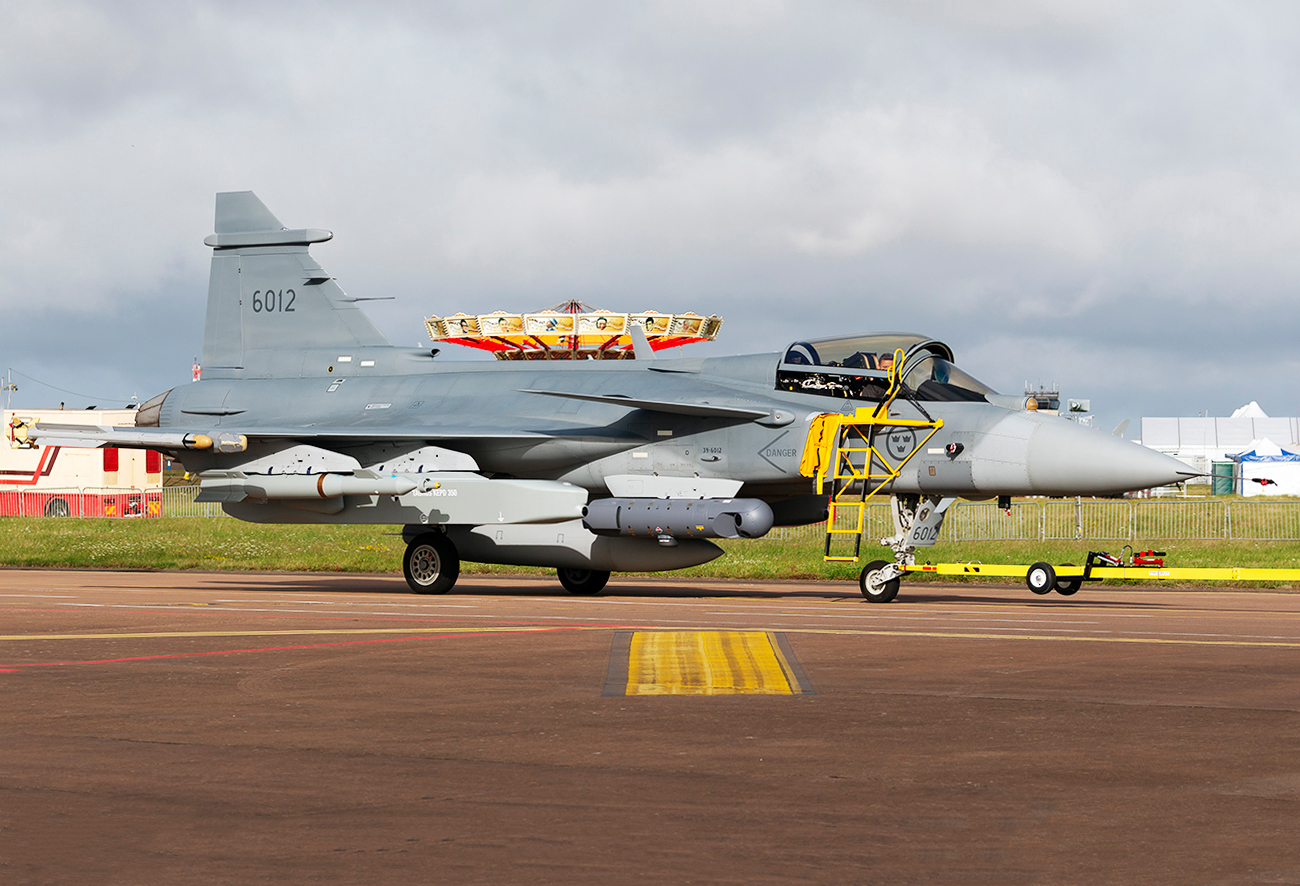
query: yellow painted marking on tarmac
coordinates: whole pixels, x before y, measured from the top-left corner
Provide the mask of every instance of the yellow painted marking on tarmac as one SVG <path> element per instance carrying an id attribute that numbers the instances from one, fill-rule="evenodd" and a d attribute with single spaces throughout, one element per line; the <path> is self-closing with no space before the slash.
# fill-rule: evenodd
<path id="1" fill-rule="evenodd" d="M 1176 618 L 1185 619 L 1208 618 L 1219 620 L 1300 619 L 1300 612 L 1276 609 L 1244 610 L 1225 611 L 1208 608 L 1163 608 L 1134 611 L 1131 603 L 1104 601 L 1081 601 L 1076 597 L 1069 603 L 1056 603 L 1063 611 L 1067 607 L 1071 617 L 1088 615 L 1105 616 L 1140 616 L 1144 618 Z M 956 617 L 967 617 L 975 615 L 1034 615 L 1051 614 L 1050 609 L 1055 600 L 1044 598 L 1040 601 L 1027 601 L 1023 604 L 992 608 L 975 607 L 959 608 L 960 603 L 908 604 L 905 611 L 887 613 L 895 618 L 906 614 L 941 614 Z"/>
<path id="2" fill-rule="evenodd" d="M 797 682 L 792 685 L 790 666 L 769 633 L 753 631 L 687 631 L 655 632 L 639 631 L 632 636 L 629 656 L 626 695 L 796 695 Z"/>
<path id="3" fill-rule="evenodd" d="M 867 636 L 916 637 L 948 639 L 967 639 L 1109 643 L 1204 646 L 1217 647 L 1271 647 L 1300 649 L 1300 641 L 1246 641 L 1179 639 L 1142 637 L 1113 637 L 1036 634 L 1004 634 L 982 633 L 900 631 L 824 629 L 806 629 L 782 627 L 784 633 Z"/>
<path id="4" fill-rule="evenodd" d="M 433 628 L 340 628 L 329 629 L 197 631 L 0 635 L 0 642 L 35 641 L 149 639 L 295 636 L 526 633 L 557 630 L 610 631 L 610 625 L 566 625 L 561 628 L 547 624 L 536 625 Z M 1300 649 L 1300 641 L 1233 640 L 1178 638 L 997 633 L 977 632 L 807 628 L 783 626 L 780 631 L 787 634 L 808 634 L 846 636 L 913 637 L 941 639 L 1012 640 L 1019 641 L 1059 641 L 1063 642 Z M 672 632 L 638 631 L 634 637 L 708 634 L 770 637 L 769 632 L 712 632 L 709 625 Z M 777 646 L 768 639 L 768 653 L 783 673 L 789 673 L 789 665 Z M 634 674 L 629 660 L 629 686 Z M 791 681 L 787 680 L 785 694 L 790 692 Z M 724 662 L 728 653 L 721 652 Z"/>
<path id="5" fill-rule="evenodd" d="M 958 599 L 944 602 L 907 602 L 905 606 L 884 614 L 895 617 L 911 614 L 941 614 L 957 617 L 994 614 L 1017 615 L 1048 613 L 1055 606 L 1060 612 L 1069 612 L 1071 616 L 1090 615 L 1117 615 L 1162 618 L 1168 616 L 1202 617 L 1218 619 L 1300 619 L 1300 611 L 1282 609 L 1236 610 L 1227 611 L 1208 608 L 1169 607 L 1161 601 L 1126 602 L 1112 598 L 1104 600 L 1087 600 L 1076 597 L 1067 603 L 1047 596 L 1020 601 L 1009 600 L 996 604 L 974 603 Z M 1227 590 L 1197 590 L 1185 592 L 1200 597 L 1222 596 L 1243 597 L 1264 597 L 1271 601 L 1294 601 L 1295 595 L 1273 591 Z M 1132 593 L 1153 593 L 1167 595 L 1180 592 L 1168 589 L 1121 588 L 1114 586 L 1100 586 L 1093 590 L 1086 586 L 1082 592 L 1117 591 Z M 856 597 L 828 604 L 839 608 L 862 609 L 862 601 Z M 1157 607 L 1133 612 L 1134 605 Z M 774 609 L 783 604 L 770 604 Z M 945 590 L 958 590 L 955 586 Z"/>
<path id="6" fill-rule="evenodd" d="M 184 631 L 160 632 L 140 632 L 77 634 L 36 634 L 0 635 L 0 641 L 126 639 L 287 636 L 392 634 L 516 633 L 560 630 L 609 630 L 608 625 L 565 625 L 561 628 L 553 625 L 533 625 L 502 627 L 496 626 L 439 628 L 373 628 L 278 630 Z"/>
<path id="7" fill-rule="evenodd" d="M 1098 578 L 1129 579 L 1228 581 L 1254 580 L 1293 581 L 1300 579 L 1300 569 L 1264 567 L 1148 567 L 1126 566 L 1122 567 L 1094 566 L 1090 575 Z M 1030 567 L 1023 565 L 956 563 L 941 563 L 903 567 L 904 571 L 946 576 L 978 575 L 1011 578 L 1024 577 Z M 1085 566 L 1056 566 L 1056 574 L 1061 577 L 1081 577 L 1085 571 Z"/>
<path id="8" fill-rule="evenodd" d="M 912 638 L 1032 641 L 1058 641 L 1062 642 L 1192 646 L 1300 649 L 1300 638 L 1294 641 L 1242 640 L 1201 640 L 1189 638 L 1057 635 L 1042 633 L 1031 634 L 945 631 L 874 630 L 870 629 L 806 628 L 791 626 L 782 626 L 779 633 L 787 634 L 841 636 L 866 636 Z M 707 625 L 692 629 L 678 630 L 679 634 L 709 633 Z M 636 674 L 631 660 L 629 660 L 629 686 Z M 661 632 L 662 636 L 673 632 Z"/>

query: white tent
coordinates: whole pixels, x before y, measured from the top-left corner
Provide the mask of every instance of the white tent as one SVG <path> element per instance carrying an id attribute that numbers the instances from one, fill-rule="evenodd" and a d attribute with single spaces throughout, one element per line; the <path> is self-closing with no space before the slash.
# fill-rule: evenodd
<path id="1" fill-rule="evenodd" d="M 1282 448 L 1265 437 L 1253 443 L 1251 449 L 1234 455 L 1233 460 L 1237 462 L 1238 492 L 1244 496 L 1300 496 L 1300 453 Z"/>
<path id="2" fill-rule="evenodd" d="M 1267 414 L 1264 412 L 1257 402 L 1252 400 L 1247 404 L 1235 410 L 1230 417 L 1233 419 L 1246 418 L 1253 419 L 1257 418 L 1264 419 L 1268 418 Z"/>

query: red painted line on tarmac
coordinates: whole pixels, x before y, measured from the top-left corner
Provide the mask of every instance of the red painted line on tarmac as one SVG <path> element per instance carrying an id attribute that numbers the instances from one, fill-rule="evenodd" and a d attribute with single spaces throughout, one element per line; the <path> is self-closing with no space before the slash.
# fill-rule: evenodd
<path id="1" fill-rule="evenodd" d="M 303 614 L 279 614 L 260 612 L 247 612 L 236 607 L 213 609 L 204 604 L 192 605 L 152 605 L 106 604 L 65 609 L 39 608 L 13 608 L 0 603 L 0 612 L 24 612 L 66 614 L 92 614 L 108 610 L 126 610 L 134 612 L 203 613 L 214 616 L 234 616 L 289 620 L 300 620 L 407 621 L 416 624 L 427 624 L 431 622 L 446 622 L 453 625 L 477 618 L 483 619 L 488 617 L 474 614 L 458 615 L 432 615 L 420 617 L 397 614 L 393 615 Z M 515 626 L 532 624 L 529 619 L 511 620 L 491 619 L 490 626 Z"/>
<path id="2" fill-rule="evenodd" d="M 477 618 L 486 620 L 490 617 L 471 613 L 460 615 L 450 615 L 434 614 L 423 616 L 403 614 L 350 614 L 344 613 L 330 614 L 292 613 L 283 614 L 245 611 L 237 607 L 213 608 L 203 605 L 187 606 L 114 606 L 105 608 L 129 609 L 133 611 L 202 612 L 214 616 L 258 618 L 288 620 L 301 620 L 396 621 L 411 622 L 415 624 L 427 624 L 433 622 L 447 622 L 453 624 L 462 624 L 466 621 Z M 490 622 L 491 626 L 528 625 L 534 623 L 528 619 L 506 620 L 493 618 Z"/>
<path id="3" fill-rule="evenodd" d="M 276 651 L 283 651 L 409 641 L 466 637 L 481 637 L 585 630 L 586 626 L 548 626 L 529 630 L 504 632 L 492 631 L 469 633 L 426 634 L 409 637 L 387 638 L 300 645 L 168 654 L 97 660 L 28 663 L 0 665 L 0 673 L 20 673 L 25 669 L 45 667 L 57 667 L 79 665 L 95 665 L 193 657 Z"/>
<path id="4" fill-rule="evenodd" d="M 217 608 L 210 607 L 206 604 L 98 604 L 65 609 L 39 608 L 13 608 L 0 603 L 0 611 L 77 614 L 88 614 L 106 610 L 126 610 L 134 612 L 203 613 L 215 616 L 230 616 L 290 620 L 342 620 L 407 621 L 418 624 L 441 621 L 457 624 L 476 618 L 488 618 L 484 616 L 472 614 L 456 615 L 433 614 L 419 617 L 400 613 L 390 615 L 380 614 L 327 614 L 297 613 L 281 614 L 241 610 L 236 606 Z M 509 620 L 495 618 L 489 623 L 493 626 L 511 626 L 532 624 L 529 619 Z"/>
<path id="5" fill-rule="evenodd" d="M 384 620 L 405 620 L 418 622 L 451 617 L 437 614 L 421 617 L 417 617 L 402 613 L 387 614 L 305 613 L 295 613 L 281 614 L 244 610 L 235 605 L 215 607 L 204 604 L 90 604 L 63 609 L 56 609 L 44 607 L 30 608 L 15 608 L 4 605 L 3 612 L 80 613 L 91 613 L 102 610 L 121 610 L 135 612 L 153 612 L 202 613 L 227 616 L 238 615 L 250 618 L 265 618 L 311 620 L 354 620 L 361 619 Z"/>
<path id="6" fill-rule="evenodd" d="M 83 608 L 59 609 L 55 609 L 42 607 L 29 609 L 23 608 L 14 608 L 0 603 L 3 608 L 2 611 L 6 613 L 13 612 L 59 613 L 69 614 L 76 613 L 83 613 L 87 610 Z"/>

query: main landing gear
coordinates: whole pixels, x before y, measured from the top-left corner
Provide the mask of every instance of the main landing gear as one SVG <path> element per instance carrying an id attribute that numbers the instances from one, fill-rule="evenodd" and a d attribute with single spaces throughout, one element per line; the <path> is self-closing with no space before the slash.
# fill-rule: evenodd
<path id="1" fill-rule="evenodd" d="M 454 545 L 441 532 L 429 532 L 417 536 L 408 543 L 403 559 L 403 571 L 408 584 L 416 593 L 431 594 L 447 593 L 455 584 L 459 575 L 460 560 Z"/>
<path id="2" fill-rule="evenodd" d="M 557 571 L 559 580 L 564 589 L 574 595 L 594 595 L 599 593 L 606 585 L 611 575 L 609 571 L 589 570 L 585 569 L 560 567 Z"/>
<path id="3" fill-rule="evenodd" d="M 403 573 L 410 588 L 418 594 L 443 594 L 451 590 L 459 577 L 460 558 L 455 546 L 444 533 L 423 527 L 408 527 L 404 536 L 408 543 L 403 558 Z M 562 567 L 557 570 L 559 580 L 564 589 L 573 595 L 598 595 L 605 587 L 611 575 L 609 571 Z M 898 582 L 894 581 L 895 591 Z"/>

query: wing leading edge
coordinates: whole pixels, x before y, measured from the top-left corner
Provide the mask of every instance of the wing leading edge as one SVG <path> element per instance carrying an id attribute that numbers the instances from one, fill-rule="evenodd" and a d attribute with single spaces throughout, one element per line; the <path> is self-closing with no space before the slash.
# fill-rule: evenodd
<path id="1" fill-rule="evenodd" d="M 725 418 L 740 421 L 748 421 L 769 416 L 772 411 L 698 403 L 642 399 L 615 394 L 586 394 L 569 392 L 523 389 L 521 393 L 535 394 L 560 398 L 586 401 L 665 413 L 704 417 Z"/>
<path id="2" fill-rule="evenodd" d="M 548 439 L 556 435 L 538 431 L 503 432 L 461 428 L 451 431 L 426 429 L 384 430 L 297 427 L 293 428 L 266 428 L 258 427 L 221 429 L 207 428 L 192 429 L 54 425 L 35 423 L 31 425 L 16 425 L 13 430 L 15 442 L 51 446 L 96 448 L 105 446 L 165 450 L 191 450 L 242 451 L 248 438 L 357 442 L 364 441 L 419 441 Z M 223 449 L 223 444 L 234 445 L 234 449 Z M 241 437 L 244 445 L 235 444 Z"/>

